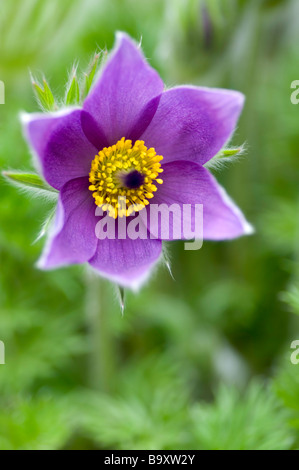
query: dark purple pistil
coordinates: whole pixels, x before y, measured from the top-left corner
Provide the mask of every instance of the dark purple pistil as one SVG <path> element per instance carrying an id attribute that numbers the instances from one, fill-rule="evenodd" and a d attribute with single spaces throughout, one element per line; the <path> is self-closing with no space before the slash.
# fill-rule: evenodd
<path id="1" fill-rule="evenodd" d="M 144 182 L 144 175 L 137 171 L 138 170 L 134 170 L 124 176 L 124 182 L 125 186 L 129 189 L 135 189 L 141 186 Z"/>

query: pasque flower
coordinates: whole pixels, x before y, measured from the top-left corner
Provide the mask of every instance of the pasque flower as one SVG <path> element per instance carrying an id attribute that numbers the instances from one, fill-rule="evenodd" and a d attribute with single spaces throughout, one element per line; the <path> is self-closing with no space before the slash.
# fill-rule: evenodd
<path id="1" fill-rule="evenodd" d="M 251 228 L 240 211 L 203 165 L 219 152 L 230 138 L 235 128 L 244 101 L 242 93 L 233 91 L 186 86 L 165 89 L 162 81 L 157 72 L 149 66 L 140 49 L 126 34 L 119 33 L 115 47 L 95 84 L 83 104 L 82 108 L 70 108 L 52 113 L 27 114 L 23 116 L 26 137 L 37 158 L 42 175 L 49 185 L 59 191 L 59 195 L 55 220 L 39 263 L 40 268 L 49 269 L 67 265 L 87 262 L 102 275 L 124 286 L 134 286 L 143 280 L 161 255 L 162 243 L 161 239 L 112 239 L 99 240 L 94 231 L 99 218 L 95 214 L 97 205 L 108 211 L 108 215 L 114 218 L 118 215 L 128 221 L 149 208 L 151 204 L 203 204 L 203 222 L 204 238 L 214 240 L 231 239 L 252 232 Z M 120 210 L 117 202 L 119 195 L 126 199 L 126 207 Z"/>

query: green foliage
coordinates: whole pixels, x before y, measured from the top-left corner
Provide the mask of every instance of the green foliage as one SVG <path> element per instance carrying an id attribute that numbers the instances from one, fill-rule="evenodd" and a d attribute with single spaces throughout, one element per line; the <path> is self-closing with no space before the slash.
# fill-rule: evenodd
<path id="1" fill-rule="evenodd" d="M 6 408 L 1 410 L 0 417 L 0 425 L 1 429 L 0 436 L 0 450 L 52 450 L 66 442 L 70 435 L 70 427 L 66 420 L 68 416 L 65 410 L 65 403 L 60 399 L 47 396 L 42 396 L 34 400 L 31 398 L 17 398 L 14 403 L 9 403 Z"/>
<path id="2" fill-rule="evenodd" d="M 161 449 L 184 448 L 188 443 L 188 434 L 184 428 L 187 421 L 188 412 L 186 390 L 175 368 L 164 358 L 160 358 L 153 355 L 143 361 L 135 361 L 125 369 L 119 378 L 115 395 L 111 396 L 93 393 L 83 394 L 80 398 L 78 405 L 78 414 L 81 418 L 84 430 L 98 445 L 110 448 L 133 449 Z"/>
<path id="3" fill-rule="evenodd" d="M 67 105 L 74 105 L 79 104 L 80 100 L 80 88 L 77 77 L 76 76 L 76 70 L 74 69 L 70 77 L 69 82 L 67 89 L 65 103 Z"/>
<path id="4" fill-rule="evenodd" d="M 32 85 L 40 108 L 44 111 L 52 111 L 56 110 L 61 106 L 71 106 L 82 105 L 84 99 L 90 91 L 99 67 L 101 64 L 104 57 L 104 53 L 96 53 L 94 56 L 88 67 L 87 71 L 82 74 L 78 72 L 78 67 L 77 65 L 73 67 L 66 85 L 65 95 L 63 100 L 59 100 L 59 98 L 55 98 L 51 90 L 49 85 L 45 79 L 43 79 L 43 86 L 39 85 L 35 79 L 32 79 Z M 60 102 L 60 105 L 56 104 Z"/>
<path id="5" fill-rule="evenodd" d="M 253 382 L 243 396 L 238 392 L 230 387 L 220 388 L 217 393 L 213 404 L 199 404 L 194 407 L 192 417 L 195 429 L 195 434 L 203 449 L 208 450 L 281 450 L 289 449 L 293 442 L 288 428 L 286 411 L 282 409 L 278 401 L 267 387 Z"/>
<path id="6" fill-rule="evenodd" d="M 226 148 L 224 149 L 208 161 L 204 166 L 209 169 L 212 170 L 219 170 L 224 168 L 229 163 L 236 163 L 239 159 L 244 153 L 244 146 L 240 146 L 242 147 L 230 148 Z"/>
<path id="7" fill-rule="evenodd" d="M 101 59 L 101 54 L 97 53 L 96 53 L 90 63 L 87 71 L 84 75 L 85 79 L 85 82 L 83 92 L 83 98 L 87 96 L 91 88 L 93 82 L 95 78 Z"/>
<path id="8" fill-rule="evenodd" d="M 288 291 L 282 293 L 281 296 L 281 300 L 283 300 L 289 307 L 291 311 L 297 315 L 299 315 L 299 290 L 298 286 L 292 285 L 289 289 Z"/>
<path id="9" fill-rule="evenodd" d="M 0 365 L 0 449 L 299 449 L 298 367 L 290 362 L 292 340 L 299 340 L 298 149 L 298 108 L 290 103 L 290 83 L 298 78 L 298 4 L 290 0 L 250 2 L 243 0 L 155 0 L 140 2 L 133 0 L 100 1 L 86 0 L 45 1 L 39 0 L 12 0 L 1 5 L 0 30 L 1 54 L 0 79 L 5 82 L 6 104 L 0 106 L 0 169 L 20 168 L 22 172 L 7 171 L 0 183 L 0 340 L 5 343 L 6 365 Z M 184 83 L 230 88 L 242 91 L 247 98 L 242 118 L 230 148 L 217 155 L 212 163 L 225 171 L 217 176 L 256 227 L 256 236 L 226 243 L 205 243 L 199 252 L 185 252 L 180 242 L 167 247 L 166 259 L 175 280 L 164 265 L 139 295 L 101 286 L 82 268 L 76 267 L 41 273 L 34 267 L 44 243 L 36 239 L 51 222 L 56 191 L 50 200 L 39 198 L 50 191 L 31 168 L 31 159 L 17 117 L 20 110 L 37 111 L 28 70 L 39 78 L 41 71 L 49 80 L 34 80 L 33 89 L 40 107 L 47 112 L 66 105 L 80 105 L 90 90 L 106 55 L 105 50 L 113 45 L 115 30 L 124 30 L 141 42 L 146 56 L 161 74 L 167 86 Z M 8 178 L 23 187 L 35 188 L 38 198 L 29 197 L 7 184 Z M 239 158 L 243 150 L 235 146 L 246 141 L 246 158 Z M 126 307 L 122 317 L 119 302 Z M 238 162 L 227 169 L 225 163 Z"/>
<path id="10" fill-rule="evenodd" d="M 57 191 L 46 183 L 40 176 L 36 174 L 7 171 L 5 171 L 1 174 L 11 182 L 23 188 L 28 188 L 36 190 L 40 193 L 41 192 L 58 194 L 58 191 Z"/>
<path id="11" fill-rule="evenodd" d="M 39 85 L 33 78 L 32 80 L 32 84 L 34 91 L 35 91 L 37 100 L 42 110 L 47 111 L 52 111 L 54 110 L 56 106 L 55 104 L 55 100 L 52 92 L 46 80 L 44 78 L 43 82 L 43 86 Z"/>

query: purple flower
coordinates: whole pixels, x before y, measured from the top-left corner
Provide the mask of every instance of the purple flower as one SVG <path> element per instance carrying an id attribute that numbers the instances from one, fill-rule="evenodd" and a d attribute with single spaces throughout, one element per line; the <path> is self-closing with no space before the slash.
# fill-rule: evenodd
<path id="1" fill-rule="evenodd" d="M 141 51 L 126 34 L 120 33 L 117 37 L 117 43 L 99 78 L 81 108 L 69 108 L 55 113 L 24 115 L 25 136 L 37 159 L 42 175 L 48 183 L 59 191 L 59 196 L 55 221 L 39 263 L 40 268 L 49 269 L 67 265 L 88 262 L 98 273 L 123 285 L 132 287 L 142 281 L 161 256 L 162 243 L 161 239 L 98 239 L 94 230 L 99 219 L 95 214 L 97 206 L 107 209 L 110 216 L 120 215 L 126 217 L 126 223 L 138 214 L 130 216 L 129 204 L 145 215 L 151 204 L 203 204 L 204 239 L 216 240 L 231 239 L 253 231 L 240 211 L 203 165 L 219 152 L 232 135 L 244 102 L 243 94 L 233 91 L 185 86 L 181 86 L 166 90 L 160 77 L 147 63 Z M 118 196 L 125 196 L 127 206 L 121 214 L 116 202 Z"/>

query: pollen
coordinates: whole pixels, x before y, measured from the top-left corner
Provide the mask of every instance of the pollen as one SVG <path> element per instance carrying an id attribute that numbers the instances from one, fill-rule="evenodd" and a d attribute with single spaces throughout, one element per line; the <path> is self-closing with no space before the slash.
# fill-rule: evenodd
<path id="1" fill-rule="evenodd" d="M 140 211 L 149 204 L 149 200 L 153 198 L 154 194 L 157 190 L 157 184 L 162 184 L 163 180 L 159 177 L 163 170 L 161 167 L 162 156 L 157 155 L 155 149 L 146 147 L 144 141 L 138 140 L 133 144 L 131 140 L 126 140 L 124 137 L 111 147 L 104 148 L 97 154 L 92 162 L 89 178 L 90 183 L 89 190 L 93 192 L 96 205 L 101 207 L 105 211 L 113 218 L 130 216 L 134 212 Z"/>

